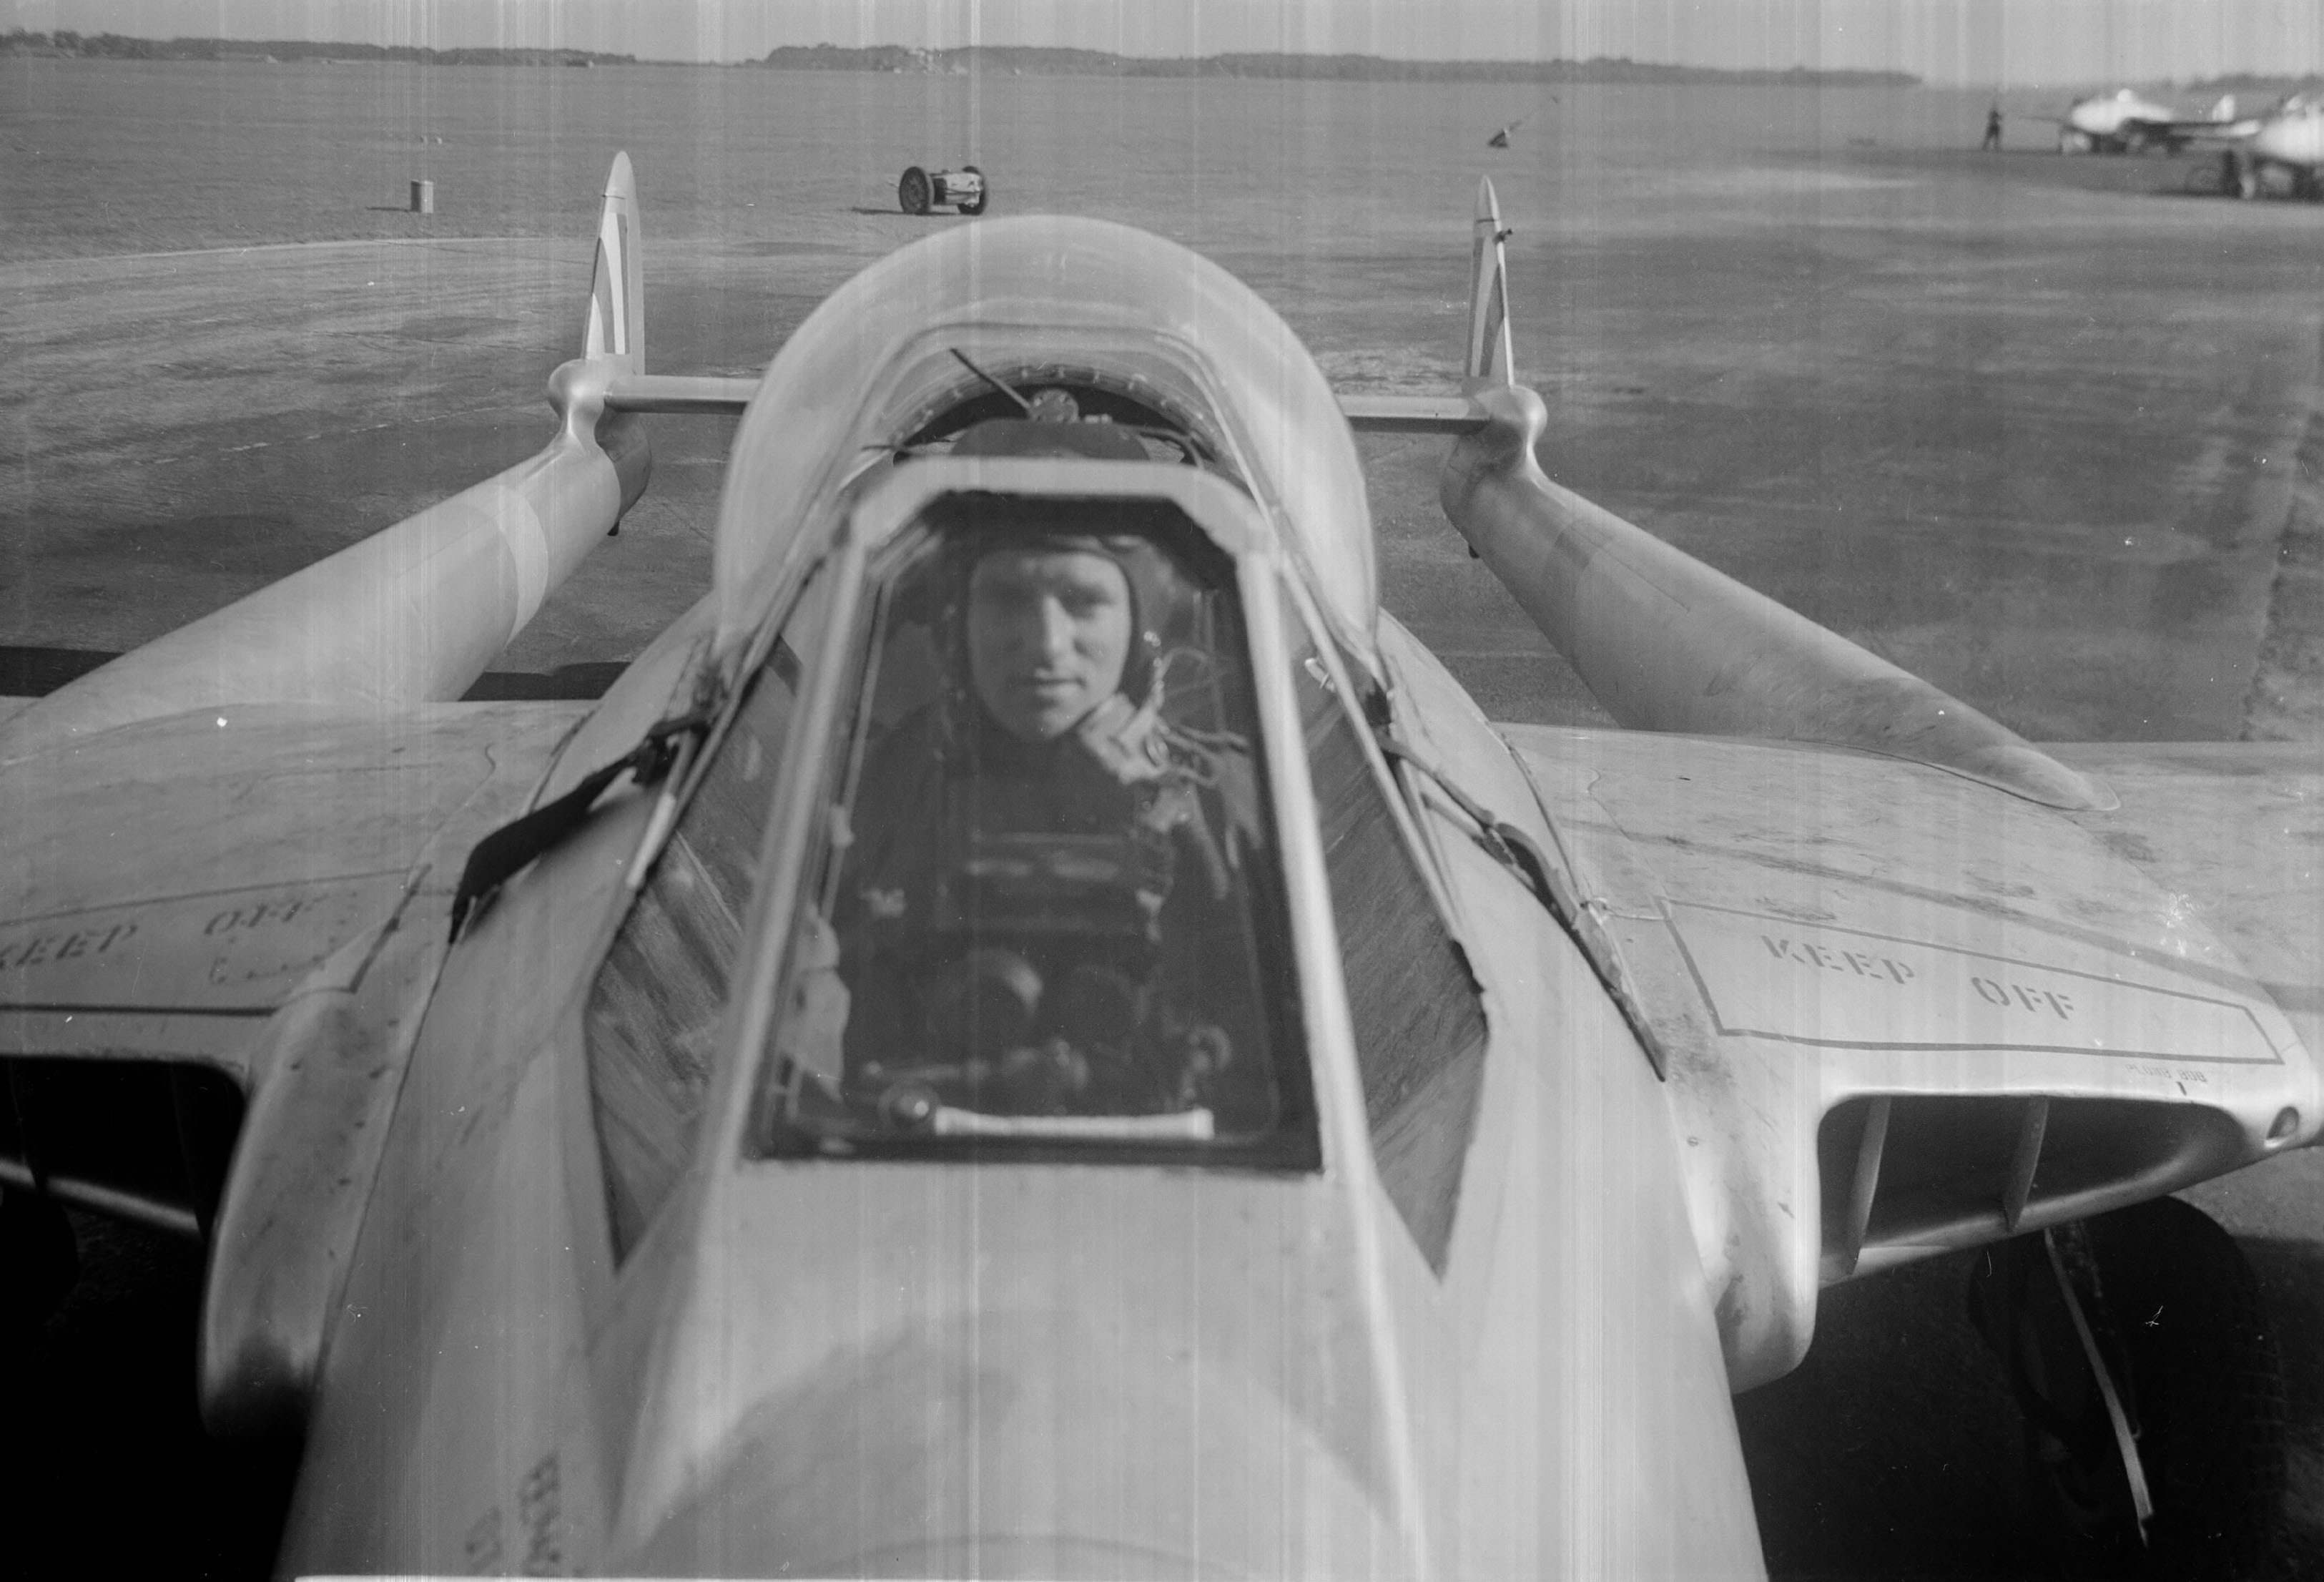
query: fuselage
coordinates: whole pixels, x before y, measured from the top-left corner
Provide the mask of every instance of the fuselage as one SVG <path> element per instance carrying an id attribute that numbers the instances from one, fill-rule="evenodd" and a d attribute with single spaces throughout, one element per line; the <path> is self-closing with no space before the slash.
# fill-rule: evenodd
<path id="1" fill-rule="evenodd" d="M 449 964 L 413 1061 L 309 1429 L 309 1457 L 280 1563 L 296 1571 L 526 1569 L 698 1575 L 1180 1572 L 1225 1576 L 1757 1573 L 1757 1549 L 1721 1359 L 1673 1157 L 1670 1115 L 1649 1065 L 1580 957 L 1526 891 L 1445 821 L 1434 830 L 1493 1031 L 1442 1271 L 1430 1267 L 1370 1163 L 1360 1113 L 1325 1116 L 1325 1169 L 1286 1179 L 1163 1168 L 744 1161 L 733 1143 L 740 1115 L 713 1116 L 689 1185 L 623 1264 L 612 1257 L 580 1005 L 630 894 L 622 882 L 651 799 L 614 807 L 501 900 Z M 1515 764 L 1415 643 L 1391 644 L 1408 695 L 1443 698 L 1428 743 L 1439 762 L 1545 839 Z M 652 692 L 652 668 L 605 709 Z"/>
<path id="2" fill-rule="evenodd" d="M 2130 123 L 2166 123 L 2172 119 L 2172 112 L 2125 88 L 2111 96 L 2095 96 L 2076 101 L 2068 108 L 2067 124 L 2078 131 L 2106 136 L 2119 135 Z"/>
<path id="3" fill-rule="evenodd" d="M 608 1003 L 675 1004 L 715 990 L 656 929 L 667 867 L 632 876 L 659 794 L 615 789 L 576 834 L 511 882 L 453 949 L 420 1029 L 315 1394 L 282 1572 L 560 1570 L 622 1574 L 1758 1575 L 1759 1554 L 1722 1354 L 1665 1088 L 1581 949 L 1521 875 L 1479 847 L 1467 815 L 1372 754 L 1339 758 L 1411 879 L 1348 912 L 1299 719 L 1379 685 L 1410 749 L 1540 847 L 1553 842 L 1524 771 L 1440 664 L 1370 603 L 1369 523 L 1301 512 L 1362 495 L 1352 447 L 1319 374 L 1258 301 L 1211 267 L 1112 227 L 979 227 L 980 270 L 920 247 L 835 297 L 785 347 L 739 436 L 722 532 L 765 532 L 766 481 L 797 462 L 780 442 L 821 421 L 840 461 L 864 453 L 844 425 L 892 420 L 896 460 L 823 472 L 785 541 L 721 542 L 721 587 L 634 665 L 560 753 L 544 797 L 619 753 L 761 630 L 796 652 L 794 729 L 828 731 L 852 693 L 848 610 L 915 488 L 1109 490 L 1180 502 L 1234 566 L 1259 704 L 1256 750 L 1278 850 L 1297 1047 L 1318 1151 L 1311 1162 L 1231 1168 L 1068 1143 L 1010 1154 L 770 1151 L 765 1118 L 817 819 L 802 811 L 821 758 L 803 746 L 770 771 L 758 899 L 737 915 L 726 1010 L 704 1022 L 699 1092 L 683 1128 L 656 1143 L 627 1118 L 651 1109 L 605 1062 Z M 942 348 L 972 346 L 984 372 L 1169 415 L 1185 465 L 1096 460 L 987 467 L 913 449 L 990 393 Z M 1394 959 L 1407 921 L 1455 942 L 1485 1032 L 1480 1052 L 1389 1100 L 1359 1054 L 1357 959 Z M 888 360 L 855 340 L 899 291 L 936 322 Z M 613 1178 L 655 1147 L 668 1165 L 644 1212 Z M 927 280 L 971 280 L 973 319 L 927 312 Z M 1059 270 L 1081 289 L 1081 324 L 1040 325 Z M 1340 607 L 1363 612 L 1370 650 L 1335 653 Z M 851 344 L 862 402 L 828 380 Z"/>
<path id="4" fill-rule="evenodd" d="M 2246 143 L 2251 157 L 2312 170 L 2324 162 L 2324 106 L 2295 106 L 2281 109 L 2263 118 Z"/>
<path id="5" fill-rule="evenodd" d="M 2061 152 L 2137 153 L 2153 147 L 2174 153 L 2189 140 L 2187 134 L 2177 127 L 2173 111 L 2144 98 L 2127 88 L 2107 96 L 2092 96 L 2071 102 L 2061 125 L 2059 139 Z"/>

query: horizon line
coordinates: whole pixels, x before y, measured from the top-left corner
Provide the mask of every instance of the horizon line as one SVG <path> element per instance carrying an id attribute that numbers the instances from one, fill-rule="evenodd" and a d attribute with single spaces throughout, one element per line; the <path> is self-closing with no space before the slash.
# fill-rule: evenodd
<path id="1" fill-rule="evenodd" d="M 932 45 L 895 42 L 845 44 L 826 41 L 774 45 L 761 54 L 715 59 L 657 57 L 565 44 L 426 44 L 214 34 L 154 34 L 58 28 L 44 31 L 15 23 L 0 34 L 0 40 L 70 38 L 79 42 L 109 40 L 158 45 L 287 46 L 309 52 L 338 49 L 416 55 L 534 54 L 588 58 L 616 63 L 694 67 L 763 67 L 776 54 L 820 51 L 862 56 L 884 51 L 927 58 L 991 53 L 1039 53 L 1111 60 L 1192 65 L 1229 60 L 1345 61 L 1423 69 L 1465 69 L 1523 71 L 1609 66 L 1704 76 L 1779 80 L 1788 77 L 1888 79 L 1874 85 L 1981 92 L 2048 92 L 2127 86 L 2191 89 L 2228 81 L 2301 82 L 2315 79 L 2319 73 L 2228 69 L 2200 78 L 2165 77 L 2065 79 L 2014 83 L 1927 77 L 1897 67 L 1814 66 L 1796 62 L 1787 67 L 1709 66 L 1618 55 L 1528 57 L 1416 57 L 1346 51 L 1226 51 L 1200 54 L 1152 54 L 1066 44 L 982 43 Z"/>

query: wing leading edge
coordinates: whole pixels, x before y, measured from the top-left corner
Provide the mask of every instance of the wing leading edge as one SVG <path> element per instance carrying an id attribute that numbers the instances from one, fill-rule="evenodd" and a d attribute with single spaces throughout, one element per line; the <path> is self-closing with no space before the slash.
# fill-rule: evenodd
<path id="1" fill-rule="evenodd" d="M 250 1029 L 272 1017 L 293 994 L 352 987 L 365 963 L 338 957 L 349 942 L 373 937 L 439 890 L 447 897 L 468 844 L 521 808 L 551 751 L 588 708 L 586 704 L 447 704 L 405 710 L 332 710 L 313 706 L 232 707 L 142 723 L 11 767 L 7 782 L 10 826 L 0 922 L 0 1054 L 191 1059 L 247 1082 Z"/>
<path id="2" fill-rule="evenodd" d="M 0 1183 L 36 1188 L 61 1199 L 189 1232 L 209 1207 L 199 1193 L 153 1189 L 125 1134 L 88 1116 L 84 1098 L 119 1088 L 132 1068 L 162 1078 L 171 1068 L 206 1068 L 261 1102 L 278 1062 L 376 1065 L 380 1041 L 314 1038 L 317 1017 L 375 995 L 398 970 L 427 976 L 443 946 L 443 915 L 468 847 L 522 809 L 551 754 L 589 707 L 584 704 L 447 704 L 398 711 L 235 707 L 146 722 L 11 766 L 5 782 L 10 838 L 0 868 L 0 1074 L 18 1101 L 0 1145 Z M 390 1042 L 402 1009 L 388 1005 L 375 1021 Z M 309 1069 L 305 1103 L 329 1075 Z"/>
<path id="3" fill-rule="evenodd" d="M 1859 1272 L 2100 1212 L 2240 1167 L 2317 1137 L 2320 1086 L 2313 1058 L 2318 902 L 2282 906 L 2290 872 L 2220 907 L 2200 905 L 2175 881 L 2230 828 L 2223 776 L 2178 791 L 2208 805 L 2203 835 L 2159 849 L 2152 840 L 2192 802 L 2063 812 L 1914 763 L 1777 744 L 1506 726 L 1558 837 L 1564 911 L 1653 1047 L 1690 1143 L 1683 1162 L 1738 1388 L 1786 1372 L 1809 1340 L 1818 1285 Z M 2243 778 L 2252 803 L 2300 808 L 2282 837 L 2294 847 L 2319 821 L 2311 803 L 2284 799 L 2319 782 L 2313 763 Z M 2254 972 L 2225 939 L 2270 926 L 2289 936 Z M 2129 750 L 2105 755 L 2108 767 L 2138 767 Z"/>
<path id="4" fill-rule="evenodd" d="M 115 1124 L 113 1099 L 152 1087 L 186 1139 L 185 1084 L 220 1098 L 222 1137 L 270 1105 L 291 1103 L 360 1124 L 365 1086 L 386 1092 L 403 1014 L 420 1004 L 444 932 L 440 912 L 470 845 L 519 810 L 585 706 L 455 704 L 644 488 L 651 459 L 642 426 L 607 408 L 608 386 L 644 376 L 644 303 L 638 197 L 627 156 L 613 159 L 600 209 L 583 354 L 549 380 L 558 431 L 531 459 L 83 676 L 0 720 L 0 804 L 11 838 L 0 851 L 0 1183 L 194 1232 L 216 1200 L 192 1180 L 156 1187 L 134 1128 Z M 269 1085 L 275 1065 L 305 1067 L 300 1082 Z M 316 1066 L 362 1069 L 352 1089 Z"/>

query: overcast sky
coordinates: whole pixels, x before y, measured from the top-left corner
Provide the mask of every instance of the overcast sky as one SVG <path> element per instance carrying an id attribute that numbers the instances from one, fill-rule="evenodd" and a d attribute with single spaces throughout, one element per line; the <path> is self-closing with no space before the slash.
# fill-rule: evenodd
<path id="1" fill-rule="evenodd" d="M 1440 59 L 1625 57 L 1712 67 L 1897 69 L 1935 82 L 1978 86 L 2202 79 L 2237 69 L 2283 76 L 2324 71 L 2324 0 L 2 0 L 14 27 L 167 37 L 289 38 L 449 46 L 567 46 L 662 59 L 733 60 L 760 58 L 777 44 L 1055 44 L 1149 55 L 1290 51 Z"/>

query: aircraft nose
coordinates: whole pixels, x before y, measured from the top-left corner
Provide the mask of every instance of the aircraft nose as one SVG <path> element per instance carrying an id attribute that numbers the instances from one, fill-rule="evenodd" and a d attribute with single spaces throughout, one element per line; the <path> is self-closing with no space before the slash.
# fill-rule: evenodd
<path id="1" fill-rule="evenodd" d="M 914 1337 L 829 1361 L 826 1374 L 761 1401 L 742 1418 L 729 1445 L 622 1566 L 640 1574 L 735 1576 L 1244 1577 L 1297 1574 L 1357 1577 L 1405 1574 L 1406 1551 L 1361 1444 L 1334 1445 L 1328 1422 L 1306 1420 L 1260 1381 L 1201 1367 L 1196 1358 L 1093 1353 L 1085 1344 L 1039 1346 L 982 1324 L 973 1337 Z"/>

